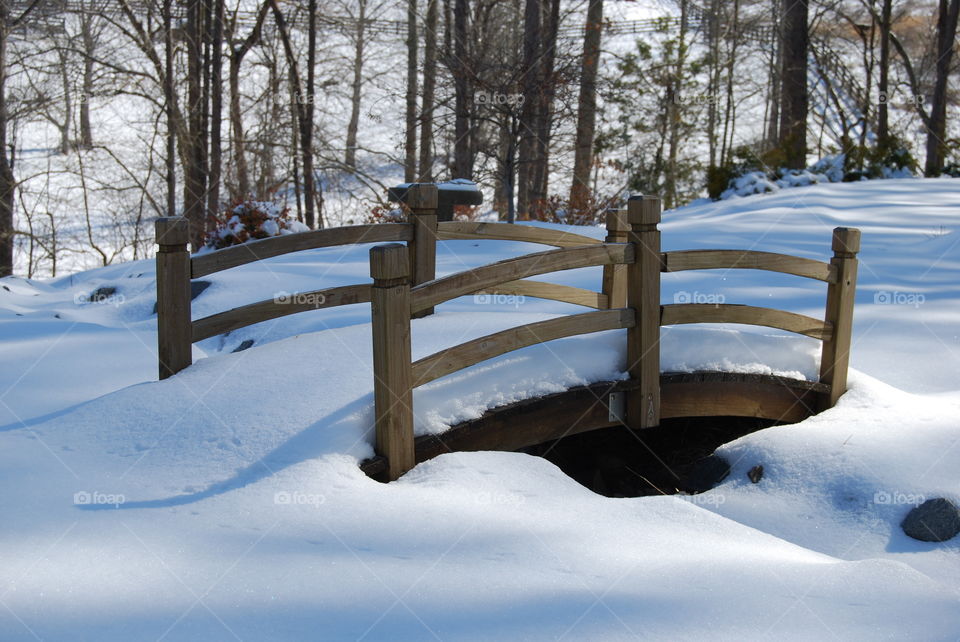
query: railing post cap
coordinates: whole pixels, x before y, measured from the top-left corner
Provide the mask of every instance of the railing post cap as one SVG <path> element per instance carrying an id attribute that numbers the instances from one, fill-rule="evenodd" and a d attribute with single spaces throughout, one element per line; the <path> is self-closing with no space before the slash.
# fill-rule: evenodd
<path id="1" fill-rule="evenodd" d="M 189 242 L 189 226 L 185 217 L 164 217 L 155 220 L 155 233 L 156 243 L 160 245 L 181 245 Z"/>
<path id="2" fill-rule="evenodd" d="M 646 195 L 635 195 L 628 199 L 627 218 L 629 225 L 636 225 L 655 226 L 661 221 L 661 209 L 659 197 Z"/>
<path id="3" fill-rule="evenodd" d="M 438 205 L 438 190 L 436 184 L 430 183 L 413 183 L 408 186 L 404 198 L 405 203 L 411 210 L 436 209 Z"/>
<path id="4" fill-rule="evenodd" d="M 832 250 L 837 253 L 844 253 L 855 254 L 859 252 L 860 248 L 861 231 L 856 228 L 838 227 L 833 229 L 832 244 Z"/>
<path id="5" fill-rule="evenodd" d="M 371 277 L 377 280 L 404 279 L 409 276 L 408 250 L 405 244 L 394 243 L 375 246 L 369 250 Z"/>

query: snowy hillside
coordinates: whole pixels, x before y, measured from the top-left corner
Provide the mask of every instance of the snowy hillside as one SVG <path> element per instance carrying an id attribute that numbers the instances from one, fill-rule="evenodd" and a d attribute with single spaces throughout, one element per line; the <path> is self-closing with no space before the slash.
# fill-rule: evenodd
<path id="1" fill-rule="evenodd" d="M 169 380 L 156 382 L 154 269 L 151 261 L 124 263 L 51 281 L 0 280 L 0 512 L 0 640 L 261 639 L 745 639 L 955 639 L 960 632 L 958 540 L 923 544 L 904 535 L 898 524 L 921 498 L 946 497 L 960 502 L 960 387 L 960 243 L 954 231 L 960 210 L 960 181 L 911 179 L 815 186 L 683 208 L 663 215 L 663 249 L 724 248 L 760 249 L 827 260 L 833 226 L 855 226 L 863 231 L 850 390 L 835 408 L 800 424 L 762 430 L 721 448 L 733 471 L 719 487 L 702 495 L 612 499 L 593 494 L 543 459 L 516 453 L 457 453 L 423 463 L 394 484 L 379 484 L 362 475 L 356 463 L 371 454 L 372 387 L 369 307 L 358 305 L 288 316 L 195 344 L 195 365 Z M 433 434 L 505 402 L 623 376 L 624 333 L 616 331 L 533 346 L 436 381 L 415 393 L 416 430 Z M 662 329 L 663 370 L 719 369 L 816 378 L 819 342 L 760 327 L 685 326 Z M 193 303 L 194 318 L 290 292 L 366 282 L 368 245 L 303 252 L 219 273 Z M 784 275 L 737 270 L 664 274 L 662 301 L 752 303 L 822 317 L 824 284 Z M 439 306 L 435 315 L 413 322 L 413 358 L 504 328 L 577 311 L 577 306 L 513 297 L 467 297 Z M 449 241 L 439 248 L 438 271 L 442 274 L 543 248 L 522 243 Z M 597 290 L 599 267 L 541 277 Z M 745 473 L 760 463 L 767 473 L 753 485 Z"/>

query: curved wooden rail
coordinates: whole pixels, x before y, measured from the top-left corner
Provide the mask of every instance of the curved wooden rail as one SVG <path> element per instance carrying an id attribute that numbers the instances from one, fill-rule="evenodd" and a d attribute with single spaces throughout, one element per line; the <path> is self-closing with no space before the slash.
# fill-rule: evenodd
<path id="1" fill-rule="evenodd" d="M 479 338 L 433 354 L 417 361 L 412 364 L 412 387 L 416 387 L 497 356 L 535 344 L 566 337 L 602 331 L 632 327 L 635 322 L 633 309 L 621 309 L 597 311 L 567 316 L 508 329 Z"/>
<path id="2" fill-rule="evenodd" d="M 832 283 L 836 282 L 836 268 L 828 263 L 795 256 L 768 252 L 744 250 L 686 250 L 662 253 L 662 272 L 708 269 L 754 269 L 784 273 Z"/>
<path id="3" fill-rule="evenodd" d="M 634 261 L 633 244 L 602 243 L 594 245 L 565 248 L 530 254 L 498 262 L 477 268 L 456 273 L 413 288 L 411 292 L 411 310 L 413 314 L 451 299 L 506 282 L 546 273 L 592 266 L 629 263 Z"/>
<path id="4" fill-rule="evenodd" d="M 581 288 L 532 280 L 523 279 L 508 282 L 485 288 L 473 294 L 480 294 L 526 296 L 557 301 L 599 309 L 609 309 L 609 297 L 605 294 Z"/>
<path id="5" fill-rule="evenodd" d="M 393 224 L 378 224 L 338 227 L 268 238 L 204 254 L 191 258 L 191 278 L 196 278 L 263 259 L 269 258 L 293 252 L 340 245 L 405 241 L 413 240 L 413 224 L 395 223 Z"/>
<path id="6" fill-rule="evenodd" d="M 723 304 L 670 304 L 661 307 L 661 325 L 701 323 L 733 323 L 764 326 L 788 331 L 827 341 L 832 337 L 832 324 L 803 315 L 775 309 L 745 305 Z"/>
<path id="7" fill-rule="evenodd" d="M 197 342 L 213 336 L 272 319 L 315 309 L 328 308 L 357 303 L 368 303 L 371 299 L 370 284 L 360 284 L 287 295 L 246 305 L 200 319 L 192 323 L 192 342 Z"/>
<path id="8" fill-rule="evenodd" d="M 437 239 L 442 240 L 470 240 L 481 239 L 515 241 L 536 243 L 560 247 L 570 247 L 602 243 L 600 240 L 574 233 L 559 230 L 503 223 L 493 223 L 454 221 L 437 223 Z"/>
<path id="9" fill-rule="evenodd" d="M 594 430 L 624 425 L 621 417 L 617 419 L 610 393 L 622 395 L 638 385 L 631 380 L 577 386 L 563 392 L 517 402 L 489 410 L 479 418 L 461 423 L 438 435 L 421 435 L 414 440 L 416 462 L 420 463 L 444 453 L 456 451 L 499 450 L 511 451 Z M 816 413 L 830 387 L 823 384 L 775 376 L 720 372 L 697 372 L 693 373 L 666 373 L 659 376 L 662 395 L 662 416 L 665 420 L 692 417 L 755 417 L 783 423 L 796 423 Z M 380 476 L 386 471 L 386 458 L 374 457 L 361 463 L 361 468 L 367 475 Z"/>

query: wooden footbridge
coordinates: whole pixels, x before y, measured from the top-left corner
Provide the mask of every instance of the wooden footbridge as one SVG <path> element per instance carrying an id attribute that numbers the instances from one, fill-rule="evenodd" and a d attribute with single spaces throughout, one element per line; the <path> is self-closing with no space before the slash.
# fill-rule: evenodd
<path id="1" fill-rule="evenodd" d="M 414 184 L 404 194 L 408 222 L 335 228 L 266 239 L 194 257 L 189 256 L 187 223 L 183 218 L 164 218 L 156 222 L 159 368 L 163 379 L 191 365 L 191 343 L 287 314 L 354 303 L 371 303 L 376 441 L 376 457 L 360 464 L 368 474 L 393 481 L 417 463 L 453 450 L 512 450 L 615 424 L 638 430 L 658 426 L 662 418 L 713 416 L 754 417 L 793 423 L 833 405 L 846 388 L 860 232 L 851 228 L 833 229 L 831 262 L 751 250 L 696 250 L 660 252 L 660 199 L 643 195 L 629 199 L 627 210 L 608 213 L 605 241 L 567 232 L 516 224 L 437 221 L 437 187 L 432 184 Z M 615 329 L 627 330 L 627 381 L 598 383 L 499 408 L 437 436 L 415 437 L 412 389 L 488 359 L 544 341 Z M 820 377 L 818 382 L 728 373 L 660 373 L 660 326 L 692 323 L 735 323 L 768 326 L 822 340 Z M 370 275 L 374 282 L 312 291 L 287 302 L 267 300 L 192 321 L 189 281 L 226 269 L 296 251 L 356 243 L 387 243 L 370 249 Z M 701 269 L 753 269 L 779 272 L 826 282 L 825 314 L 823 320 L 772 308 L 725 304 L 660 304 L 661 273 Z M 593 310 L 520 326 L 475 339 L 415 361 L 411 358 L 411 321 L 429 314 L 444 301 L 475 293 L 524 295 L 582 305 Z M 437 240 L 492 239 L 540 243 L 554 248 L 435 278 Z M 591 266 L 604 266 L 601 287 L 596 291 L 530 280 L 536 275 Z"/>

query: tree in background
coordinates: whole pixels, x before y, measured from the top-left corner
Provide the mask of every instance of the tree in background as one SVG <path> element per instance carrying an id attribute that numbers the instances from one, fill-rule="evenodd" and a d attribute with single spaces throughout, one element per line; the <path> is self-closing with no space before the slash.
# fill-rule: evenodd
<path id="1" fill-rule="evenodd" d="M 808 111 L 807 66 L 809 43 L 808 20 L 808 0 L 782 0 L 782 58 L 779 145 L 783 154 L 783 163 L 786 167 L 799 169 L 806 167 L 806 134 Z"/>
<path id="2" fill-rule="evenodd" d="M 603 0 L 589 0 L 584 31 L 583 48 L 580 77 L 580 86 L 576 132 L 576 138 L 574 144 L 574 158 L 573 178 L 570 192 L 569 203 L 571 210 L 580 211 L 586 208 L 591 196 L 590 177 L 593 166 L 593 150 L 595 133 L 597 92 L 597 73 L 601 52 L 601 38 L 603 23 Z"/>
<path id="3" fill-rule="evenodd" d="M 8 157 L 8 113 L 6 93 L 8 39 L 11 33 L 24 23 L 40 1 L 33 0 L 19 16 L 11 16 L 9 0 L 0 0 L 0 277 L 11 275 L 13 271 L 14 209 L 14 198 L 17 182 L 13 172 L 14 160 L 12 155 Z"/>

